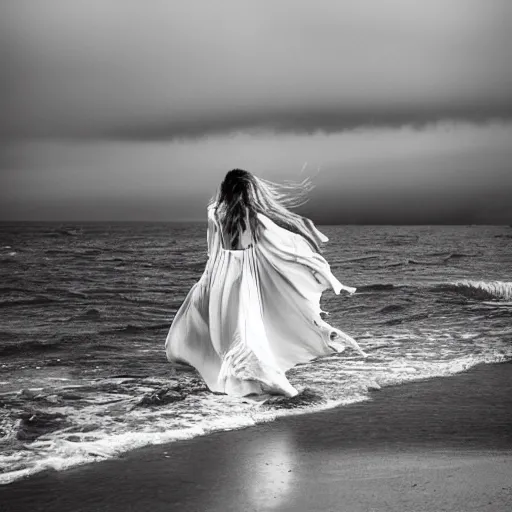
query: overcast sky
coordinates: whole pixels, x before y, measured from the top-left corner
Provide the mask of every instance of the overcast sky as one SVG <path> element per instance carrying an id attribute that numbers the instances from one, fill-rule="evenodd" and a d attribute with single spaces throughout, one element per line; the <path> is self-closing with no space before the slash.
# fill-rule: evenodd
<path id="1" fill-rule="evenodd" d="M 0 0 L 0 219 L 111 220 L 161 220 L 204 219 L 206 202 L 228 170 L 239 166 L 269 179 L 295 179 L 307 161 L 306 174 L 316 174 L 317 187 L 303 212 L 320 223 L 512 223 L 512 2 L 508 0 L 208 0 L 37 0 Z"/>

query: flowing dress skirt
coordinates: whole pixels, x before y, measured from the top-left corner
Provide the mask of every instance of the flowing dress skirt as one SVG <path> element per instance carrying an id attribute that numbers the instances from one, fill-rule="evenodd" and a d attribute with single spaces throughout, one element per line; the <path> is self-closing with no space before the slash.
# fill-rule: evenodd
<path id="1" fill-rule="evenodd" d="M 210 256 L 202 277 L 192 288 L 175 316 L 167 337 L 165 347 L 168 360 L 188 363 L 196 368 L 212 391 L 238 396 L 266 393 L 278 393 L 293 397 L 297 392 L 285 376 L 285 371 L 299 363 L 306 362 L 318 357 L 342 351 L 345 347 L 337 340 L 343 340 L 364 355 L 357 343 L 349 336 L 328 324 L 321 318 L 320 299 L 323 290 L 332 287 L 336 294 L 342 289 L 353 292 L 354 288 L 345 287 L 331 274 L 329 266 L 322 256 L 313 252 L 303 238 L 277 226 L 269 219 L 259 214 L 264 230 L 259 243 L 242 250 L 226 250 L 220 246 L 217 226 L 212 218 L 208 234 Z"/>

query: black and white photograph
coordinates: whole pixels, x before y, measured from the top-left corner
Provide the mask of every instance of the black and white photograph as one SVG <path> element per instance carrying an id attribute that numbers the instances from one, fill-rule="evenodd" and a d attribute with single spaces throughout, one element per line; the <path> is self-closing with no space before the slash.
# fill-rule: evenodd
<path id="1" fill-rule="evenodd" d="M 0 0 L 0 512 L 506 512 L 512 510 L 512 1 L 499 0 Z"/>

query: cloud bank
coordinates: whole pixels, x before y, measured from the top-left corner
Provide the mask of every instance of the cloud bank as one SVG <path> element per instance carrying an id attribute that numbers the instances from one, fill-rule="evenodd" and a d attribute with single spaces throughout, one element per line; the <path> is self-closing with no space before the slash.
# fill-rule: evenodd
<path id="1" fill-rule="evenodd" d="M 3 0 L 0 4 L 0 72 L 4 78 L 0 90 L 0 106 L 5 113 L 0 125 L 2 139 L 53 138 L 132 140 L 168 140 L 239 131 L 263 130 L 298 133 L 333 132 L 371 126 L 418 126 L 448 120 L 482 123 L 495 119 L 512 120 L 512 53 L 510 47 L 512 28 L 512 3 L 508 0 L 412 0 L 308 1 L 158 1 L 147 3 L 134 0 L 41 0 L 37 2 Z"/>

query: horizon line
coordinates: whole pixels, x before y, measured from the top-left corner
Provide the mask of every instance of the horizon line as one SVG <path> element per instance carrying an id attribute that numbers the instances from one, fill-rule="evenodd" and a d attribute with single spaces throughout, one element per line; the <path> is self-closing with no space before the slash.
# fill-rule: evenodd
<path id="1" fill-rule="evenodd" d="M 14 220 L 4 220 L 0 219 L 0 224 L 104 224 L 108 223 L 125 224 L 133 223 L 144 224 L 181 224 L 186 223 L 203 224 L 207 224 L 207 220 L 203 219 L 199 220 L 195 219 L 171 220 L 78 220 L 24 220 L 20 219 Z M 319 226 L 483 226 L 497 227 L 499 226 L 512 227 L 512 225 L 506 222 L 500 223 L 494 223 L 454 222 L 408 223 L 350 223 L 341 222 L 335 223 L 330 222 L 326 223 L 312 221 Z"/>

